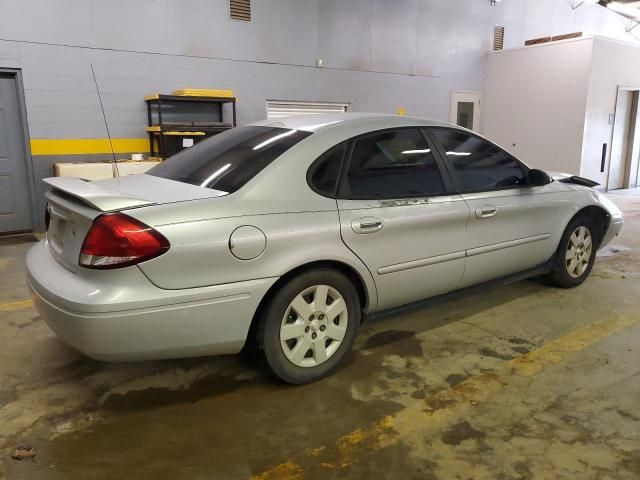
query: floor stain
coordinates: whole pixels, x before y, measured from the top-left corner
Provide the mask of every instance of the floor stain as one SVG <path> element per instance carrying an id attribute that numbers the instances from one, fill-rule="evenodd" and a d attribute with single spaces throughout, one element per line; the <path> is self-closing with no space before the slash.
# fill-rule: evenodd
<path id="1" fill-rule="evenodd" d="M 0 406 L 7 404 L 16 400 L 17 398 L 17 393 L 14 388 L 11 390 L 0 390 Z"/>
<path id="2" fill-rule="evenodd" d="M 471 439 L 481 439 L 486 436 L 486 434 L 473 428 L 466 420 L 453 426 L 442 434 L 441 439 L 445 444 L 456 446 L 460 445 L 463 441 Z"/>
<path id="3" fill-rule="evenodd" d="M 514 358 L 514 356 L 513 355 L 503 354 L 499 353 L 492 349 L 488 347 L 484 347 L 478 350 L 478 352 L 483 356 L 496 358 L 502 360 L 510 360 Z"/>
<path id="4" fill-rule="evenodd" d="M 416 333 L 412 331 L 393 330 L 389 330 L 374 334 L 366 340 L 363 346 L 364 350 L 373 349 L 384 348 L 386 354 L 396 354 L 402 356 L 422 356 L 423 352 L 419 340 L 415 337 Z"/>
<path id="5" fill-rule="evenodd" d="M 196 380 L 187 388 L 174 389 L 170 388 L 150 388 L 122 393 L 107 395 L 101 406 L 102 409 L 116 413 L 132 412 L 157 408 L 169 405 L 189 403 L 195 403 L 203 399 L 229 394 L 240 389 L 254 381 L 252 380 L 240 381 L 215 373 Z"/>
<path id="6" fill-rule="evenodd" d="M 626 411 L 622 409 L 616 409 L 617 413 L 621 416 L 627 419 L 634 420 L 632 421 L 640 422 L 640 417 L 635 415 L 630 412 Z"/>
<path id="7" fill-rule="evenodd" d="M 519 475 L 516 480 L 529 480 L 533 478 L 533 474 L 529 466 L 525 462 L 519 461 L 514 464 L 513 468 L 517 475 Z"/>
<path id="8" fill-rule="evenodd" d="M 454 386 L 457 385 L 462 382 L 468 378 L 468 375 L 456 374 L 451 374 L 447 376 L 446 381 L 450 386 Z"/>
<path id="9" fill-rule="evenodd" d="M 415 399 L 422 399 L 426 398 L 426 393 L 424 389 L 419 389 L 421 390 L 414 390 L 416 391 L 412 392 L 411 397 Z"/>
<path id="10" fill-rule="evenodd" d="M 432 397 L 425 402 L 425 406 L 427 407 L 424 411 L 429 414 L 439 410 L 444 409 L 455 404 L 455 400 L 451 399 L 441 399 L 436 396 Z"/>

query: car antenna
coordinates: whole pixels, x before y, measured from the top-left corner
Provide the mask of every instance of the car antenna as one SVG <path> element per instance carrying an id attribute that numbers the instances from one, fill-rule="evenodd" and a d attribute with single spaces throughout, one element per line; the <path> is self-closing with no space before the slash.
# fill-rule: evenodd
<path id="1" fill-rule="evenodd" d="M 98 97 L 105 126 L 107 134 L 112 155 L 112 169 L 114 178 L 120 177 L 119 176 L 116 157 L 108 124 L 102 100 L 97 80 L 94 69 L 92 62 L 90 65 L 94 82 L 95 84 Z"/>

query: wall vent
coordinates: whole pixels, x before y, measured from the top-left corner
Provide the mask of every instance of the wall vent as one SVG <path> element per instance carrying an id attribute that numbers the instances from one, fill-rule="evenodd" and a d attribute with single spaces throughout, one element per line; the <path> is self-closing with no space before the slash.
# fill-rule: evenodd
<path id="1" fill-rule="evenodd" d="M 230 0 L 229 7 L 230 5 L 230 17 L 235 20 L 250 21 L 251 19 L 251 0 Z"/>
<path id="2" fill-rule="evenodd" d="M 495 26 L 494 28 L 493 43 L 493 50 L 502 50 L 504 45 L 504 27 L 502 26 Z"/>
<path id="3" fill-rule="evenodd" d="M 320 102 L 298 101 L 274 100 L 267 100 L 267 119 L 274 119 L 286 117 L 311 114 L 342 113 L 349 112 L 352 106 L 348 103 Z"/>

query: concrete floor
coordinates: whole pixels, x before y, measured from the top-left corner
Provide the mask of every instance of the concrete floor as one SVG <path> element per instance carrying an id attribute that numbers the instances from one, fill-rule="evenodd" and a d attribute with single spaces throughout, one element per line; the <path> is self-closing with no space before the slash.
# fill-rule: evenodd
<path id="1" fill-rule="evenodd" d="M 62 344 L 42 322 L 28 300 L 23 271 L 23 257 L 30 244 L 27 238 L 0 238 L 0 479 L 82 479 L 123 478 L 148 479 L 324 478 L 483 479 L 639 479 L 640 470 L 640 190 L 611 194 L 627 215 L 623 234 L 613 242 L 619 251 L 599 258 L 589 281 L 575 290 L 558 290 L 530 280 L 364 326 L 349 361 L 334 376 L 309 386 L 291 387 L 276 383 L 253 361 L 238 356 L 131 364 L 107 364 L 89 360 Z M 36 458 L 19 461 L 10 458 L 14 446 L 29 442 L 36 450 Z"/>

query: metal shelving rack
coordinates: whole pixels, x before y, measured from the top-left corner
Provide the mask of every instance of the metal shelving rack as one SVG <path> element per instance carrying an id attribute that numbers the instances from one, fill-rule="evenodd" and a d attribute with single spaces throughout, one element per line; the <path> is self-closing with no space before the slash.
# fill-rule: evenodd
<path id="1" fill-rule="evenodd" d="M 169 152 L 168 138 L 176 138 L 193 137 L 195 143 L 218 133 L 237 126 L 236 107 L 236 97 L 217 97 L 155 94 L 146 97 L 148 124 L 147 129 L 150 145 L 150 156 L 155 158 L 156 154 L 163 159 L 167 157 Z M 196 104 L 200 107 L 211 107 L 212 111 L 221 121 L 217 122 L 197 122 L 189 119 L 186 113 L 184 121 L 166 121 L 167 114 L 166 109 L 176 105 L 186 103 Z M 223 123 L 224 113 L 223 108 L 224 104 L 231 104 L 232 116 L 232 123 Z"/>

